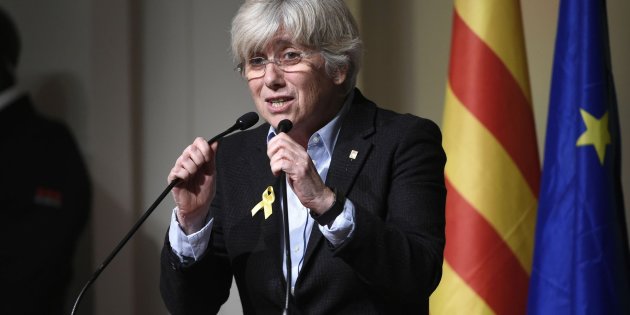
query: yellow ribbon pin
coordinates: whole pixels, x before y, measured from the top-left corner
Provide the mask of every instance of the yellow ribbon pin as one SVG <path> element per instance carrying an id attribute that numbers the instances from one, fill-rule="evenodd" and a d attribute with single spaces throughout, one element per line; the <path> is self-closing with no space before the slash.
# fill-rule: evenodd
<path id="1" fill-rule="evenodd" d="M 251 211 L 252 215 L 252 217 L 261 209 L 263 209 L 264 214 L 264 218 L 267 219 L 272 213 L 272 205 L 275 199 L 274 191 L 273 190 L 272 186 L 268 186 L 262 194 L 262 199 L 259 203 L 255 205 Z"/>

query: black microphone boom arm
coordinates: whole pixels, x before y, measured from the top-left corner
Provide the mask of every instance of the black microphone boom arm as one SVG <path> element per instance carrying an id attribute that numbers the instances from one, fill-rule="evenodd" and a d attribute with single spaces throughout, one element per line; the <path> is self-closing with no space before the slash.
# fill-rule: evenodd
<path id="1" fill-rule="evenodd" d="M 80 292 L 75 301 L 71 314 L 74 315 L 83 296 L 86 291 L 129 240 L 166 196 L 182 179 L 177 178 L 169 183 L 169 184 L 153 203 L 145 212 L 124 237 L 109 255 L 97 269 L 92 276 L 86 283 Z M 241 116 L 236 122 L 236 123 L 225 131 L 208 140 L 208 144 L 212 144 L 226 135 L 238 130 L 246 130 L 258 122 L 258 115 L 254 112 L 250 112 Z"/>

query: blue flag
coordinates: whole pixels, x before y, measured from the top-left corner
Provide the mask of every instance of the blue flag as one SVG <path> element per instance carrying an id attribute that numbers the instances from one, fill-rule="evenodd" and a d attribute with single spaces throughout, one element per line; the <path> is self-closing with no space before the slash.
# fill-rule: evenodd
<path id="1" fill-rule="evenodd" d="M 630 314 L 630 265 L 621 181 L 620 134 L 615 92 L 611 68 L 605 0 L 562 0 L 559 13 L 542 178 L 536 231 L 534 261 L 530 281 L 528 304 L 528 314 Z"/>

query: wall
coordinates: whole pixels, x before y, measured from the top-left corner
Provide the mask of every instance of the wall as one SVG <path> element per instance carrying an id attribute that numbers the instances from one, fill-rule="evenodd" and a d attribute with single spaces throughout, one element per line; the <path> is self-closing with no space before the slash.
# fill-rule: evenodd
<path id="1" fill-rule="evenodd" d="M 145 208 L 167 184 L 166 178 L 175 160 L 186 146 L 198 136 L 210 138 L 231 126 L 241 114 L 254 110 L 245 83 L 237 73 L 233 71 L 234 65 L 229 54 L 229 30 L 231 18 L 239 7 L 239 2 L 233 1 L 220 3 L 200 0 L 173 1 L 163 0 L 142 1 L 140 38 L 141 46 L 140 58 L 141 114 L 139 129 L 142 146 L 140 171 L 142 180 L 141 205 Z M 165 314 L 158 292 L 159 254 L 174 205 L 170 196 L 147 222 L 140 234 L 138 252 L 140 258 L 136 262 L 136 275 L 138 292 L 143 292 L 145 298 L 138 300 L 138 313 L 155 314 Z M 222 308 L 230 311 L 224 314 L 241 314 L 238 294 L 234 293 L 232 301 Z"/>
<path id="2" fill-rule="evenodd" d="M 240 1 L 156 0 L 149 1 L 59 0 L 54 2 L 29 0 L 0 0 L 0 4 L 13 14 L 24 37 L 24 52 L 19 74 L 24 85 L 32 90 L 44 111 L 67 122 L 77 137 L 90 168 L 95 188 L 95 197 L 91 225 L 85 233 L 77 259 L 78 267 L 74 292 L 78 289 L 166 185 L 166 176 L 176 157 L 195 136 L 210 137 L 226 128 L 242 113 L 254 110 L 244 83 L 234 71 L 229 52 L 229 26 Z M 452 1 L 370 1 L 348 0 L 359 17 L 367 51 L 360 84 L 365 94 L 384 106 L 403 112 L 410 112 L 441 122 L 449 53 Z M 159 254 L 173 204 L 169 196 L 145 223 L 129 244 L 101 276 L 82 305 L 82 314 L 166 314 L 159 296 Z M 541 155 L 544 142 L 558 0 L 526 0 L 522 5 L 534 108 Z M 625 0 L 608 1 L 612 54 L 622 130 L 629 129 L 630 75 L 630 22 L 624 14 L 630 11 L 630 3 Z M 623 176 L 626 200 L 630 195 L 630 137 L 623 136 Z M 241 313 L 237 295 L 233 293 L 221 314 Z"/>

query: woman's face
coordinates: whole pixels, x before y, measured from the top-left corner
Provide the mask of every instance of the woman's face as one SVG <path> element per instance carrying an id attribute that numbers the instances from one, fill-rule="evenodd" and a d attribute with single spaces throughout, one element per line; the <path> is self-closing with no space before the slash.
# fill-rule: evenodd
<path id="1" fill-rule="evenodd" d="M 287 35 L 277 35 L 263 51 L 256 53 L 253 57 L 262 57 L 268 60 L 277 59 L 288 56 L 295 56 L 304 53 L 300 63 L 284 69 L 272 62 L 265 65 L 264 74 L 260 77 L 248 79 L 248 85 L 258 113 L 275 128 L 281 120 L 288 119 L 292 121 L 293 128 L 290 134 L 308 139 L 313 133 L 322 127 L 335 116 L 343 104 L 345 96 L 343 85 L 346 75 L 345 71 L 340 71 L 333 77 L 327 74 L 324 60 L 320 53 L 311 51 L 306 47 L 292 43 Z"/>

